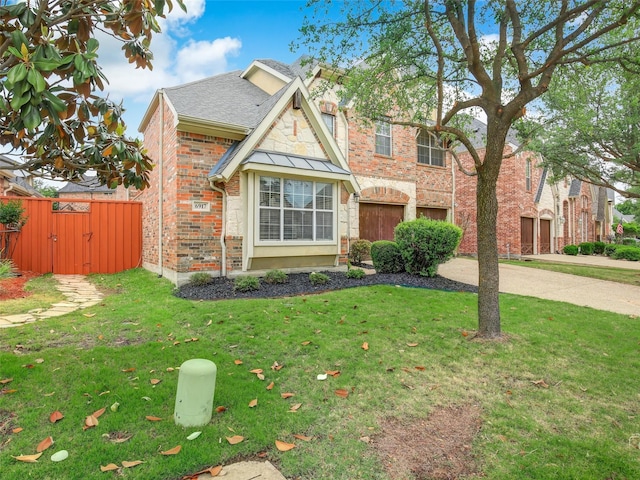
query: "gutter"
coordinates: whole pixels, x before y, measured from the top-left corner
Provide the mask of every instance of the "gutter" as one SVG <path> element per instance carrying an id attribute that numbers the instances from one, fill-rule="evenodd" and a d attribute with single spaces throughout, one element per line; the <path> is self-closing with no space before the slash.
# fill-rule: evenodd
<path id="1" fill-rule="evenodd" d="M 164 268 L 163 260 L 163 167 L 163 161 L 164 157 L 163 153 L 164 147 L 164 91 L 162 88 L 159 92 L 159 108 L 160 124 L 159 147 L 158 163 L 159 169 L 158 181 L 159 185 L 158 192 L 158 259 L 159 272 L 157 276 L 162 277 Z"/>
<path id="2" fill-rule="evenodd" d="M 215 186 L 216 177 L 211 177 L 209 181 L 211 189 L 221 194 L 222 196 L 222 212 L 220 240 L 221 250 L 221 276 L 226 277 L 227 275 L 227 270 L 226 259 L 227 249 L 225 241 L 226 229 L 226 202 L 227 198 L 226 191 L 223 189 Z"/>

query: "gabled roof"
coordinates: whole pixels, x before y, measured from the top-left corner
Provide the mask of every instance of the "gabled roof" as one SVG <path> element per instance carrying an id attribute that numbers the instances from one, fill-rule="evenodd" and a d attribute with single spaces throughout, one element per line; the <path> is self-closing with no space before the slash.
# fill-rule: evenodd
<path id="1" fill-rule="evenodd" d="M 469 139 L 474 147 L 479 148 L 486 146 L 487 128 L 487 124 L 478 119 L 472 117 L 470 123 L 466 129 L 469 133 Z M 518 148 L 521 144 L 517 138 L 515 131 L 509 129 L 506 139 L 506 143 L 513 145 Z M 461 150 L 464 150 L 464 147 L 460 147 Z"/>
<path id="2" fill-rule="evenodd" d="M 24 177 L 16 175 L 15 171 L 23 172 L 18 167 L 19 163 L 5 156 L 0 155 L 0 177 L 4 177 L 9 183 L 14 191 L 19 192 L 25 195 L 35 197 L 42 197 L 42 194 L 30 185 Z"/>
<path id="3" fill-rule="evenodd" d="M 535 197 L 535 203 L 539 203 L 541 199 L 544 187 L 548 174 L 548 168 L 545 167 L 542 172 Z"/>
<path id="4" fill-rule="evenodd" d="M 581 194 L 580 193 L 582 186 L 582 181 L 581 181 L 577 179 L 573 179 L 570 185 L 568 196 L 571 197 L 577 197 Z"/>
<path id="5" fill-rule="evenodd" d="M 84 174 L 82 178 L 74 182 L 69 181 L 65 186 L 59 189 L 59 194 L 78 193 L 101 193 L 110 194 L 115 192 L 115 190 L 111 189 L 106 185 L 101 185 L 96 176 L 91 176 Z"/>

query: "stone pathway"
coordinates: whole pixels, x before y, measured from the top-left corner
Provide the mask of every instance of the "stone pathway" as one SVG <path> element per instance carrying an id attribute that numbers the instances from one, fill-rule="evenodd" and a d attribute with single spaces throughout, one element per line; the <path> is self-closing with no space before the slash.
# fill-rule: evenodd
<path id="1" fill-rule="evenodd" d="M 4 316 L 0 316 L 0 328 L 4 328 L 17 326 L 67 314 L 79 309 L 83 309 L 96 305 L 102 301 L 103 295 L 82 275 L 53 275 L 54 279 L 58 282 L 57 289 L 61 291 L 66 297 L 66 301 L 61 302 L 54 304 L 48 309 L 38 309 L 30 311 L 25 314 L 20 314 Z"/>

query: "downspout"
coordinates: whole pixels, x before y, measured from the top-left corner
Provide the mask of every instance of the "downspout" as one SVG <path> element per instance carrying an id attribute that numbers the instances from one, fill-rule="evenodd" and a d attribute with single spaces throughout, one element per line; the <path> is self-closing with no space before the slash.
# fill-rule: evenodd
<path id="1" fill-rule="evenodd" d="M 455 204 L 456 190 L 456 181 L 455 162 L 449 153 L 450 158 L 452 174 L 452 194 L 451 213 L 451 217 L 450 222 L 455 225 L 456 224 L 455 219 L 455 208 L 456 202 Z"/>
<path id="2" fill-rule="evenodd" d="M 163 156 L 164 144 L 163 140 L 164 136 L 164 91 L 162 88 L 159 92 L 160 128 L 159 143 L 159 150 L 158 163 L 159 171 L 158 180 L 159 184 L 158 193 L 158 261 L 159 271 L 158 276 L 163 277 L 163 193 Z"/>
<path id="3" fill-rule="evenodd" d="M 7 194 L 13 190 L 15 185 L 14 184 L 9 182 L 9 187 L 5 190 L 4 191 L 4 196 L 8 196 Z"/>
<path id="4" fill-rule="evenodd" d="M 221 253 L 221 276 L 226 278 L 227 274 L 227 269 L 226 260 L 227 250 L 225 241 L 226 229 L 226 191 L 214 185 L 214 179 L 210 178 L 209 180 L 211 189 L 218 192 L 222 195 L 222 217 L 221 224 L 222 224 L 220 237 Z"/>

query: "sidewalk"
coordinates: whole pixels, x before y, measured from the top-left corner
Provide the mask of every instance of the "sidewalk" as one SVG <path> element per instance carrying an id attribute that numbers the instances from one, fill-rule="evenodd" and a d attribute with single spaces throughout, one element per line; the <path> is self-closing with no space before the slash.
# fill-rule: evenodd
<path id="1" fill-rule="evenodd" d="M 640 262 L 636 262 L 623 260 L 616 260 L 603 256 L 592 256 L 578 255 L 574 256 L 570 255 L 552 254 L 541 254 L 537 255 L 523 256 L 523 261 L 530 260 L 547 261 L 559 263 L 567 263 L 581 265 L 588 265 L 604 267 L 619 268 L 625 269 L 640 270 Z"/>
<path id="2" fill-rule="evenodd" d="M 564 302 L 627 315 L 640 315 L 640 287 L 533 268 L 508 264 L 500 264 L 500 292 L 535 297 Z M 458 257 L 440 266 L 438 273 L 444 277 L 454 280 L 475 285 L 478 285 L 478 264 L 475 259 Z M 558 261 L 567 261 L 569 256 L 571 263 L 616 267 L 640 269 L 640 262 L 628 262 L 599 257 L 575 257 L 564 255 L 537 255 L 530 258 Z"/>

